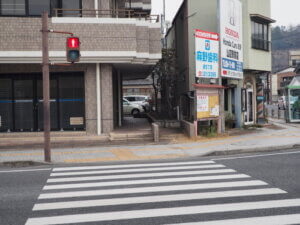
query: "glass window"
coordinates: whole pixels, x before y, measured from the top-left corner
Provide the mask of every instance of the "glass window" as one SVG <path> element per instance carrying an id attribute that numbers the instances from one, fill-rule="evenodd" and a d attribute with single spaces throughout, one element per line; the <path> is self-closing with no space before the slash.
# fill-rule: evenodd
<path id="1" fill-rule="evenodd" d="M 25 0 L 1 0 L 1 15 L 26 15 L 26 13 Z"/>
<path id="2" fill-rule="evenodd" d="M 44 11 L 48 11 L 46 12 L 50 13 L 50 4 L 49 0 L 28 0 L 29 7 L 29 15 L 37 16 L 41 15 Z"/>
<path id="3" fill-rule="evenodd" d="M 81 4 L 80 0 L 62 0 L 62 8 L 63 10 L 67 10 L 69 11 L 64 11 L 63 16 L 66 17 L 66 16 L 69 17 L 76 17 L 81 15 L 81 12 L 77 10 L 80 9 L 81 9 Z M 72 11 L 73 10 L 75 11 Z"/>
<path id="4" fill-rule="evenodd" d="M 255 21 L 253 21 L 251 22 L 252 36 L 252 47 L 256 49 L 259 49 L 269 51 L 269 40 L 268 28 L 269 30 L 268 24 L 259 23 Z"/>

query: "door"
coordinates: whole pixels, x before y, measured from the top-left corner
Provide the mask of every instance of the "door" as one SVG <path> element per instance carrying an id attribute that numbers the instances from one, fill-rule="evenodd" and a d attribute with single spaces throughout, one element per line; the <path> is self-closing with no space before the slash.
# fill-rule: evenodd
<path id="1" fill-rule="evenodd" d="M 35 110 L 34 93 L 34 81 L 31 76 L 29 76 L 23 75 L 25 76 L 20 76 L 15 79 L 13 83 L 14 86 L 13 93 L 15 101 L 14 102 L 14 108 L 13 113 L 15 117 L 15 130 L 20 131 L 33 131 L 34 129 L 34 117 L 35 113 L 34 108 Z"/>
<path id="2" fill-rule="evenodd" d="M 255 123 L 254 122 L 253 104 L 253 89 L 247 89 L 246 91 L 247 107 L 245 115 L 245 123 L 246 125 L 251 124 Z"/>

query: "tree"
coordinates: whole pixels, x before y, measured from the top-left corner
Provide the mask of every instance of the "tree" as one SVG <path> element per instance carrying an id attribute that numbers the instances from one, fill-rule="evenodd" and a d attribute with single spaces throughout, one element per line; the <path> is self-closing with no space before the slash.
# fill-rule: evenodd
<path id="1" fill-rule="evenodd" d="M 160 117 L 166 118 L 168 119 L 172 119 L 176 117 L 175 93 L 176 89 L 176 81 L 178 78 L 178 70 L 176 60 L 175 49 L 162 49 L 162 59 L 157 63 L 152 72 L 153 85 L 155 92 L 156 110 Z M 161 97 L 161 103 L 158 102 L 158 98 L 159 92 Z"/>

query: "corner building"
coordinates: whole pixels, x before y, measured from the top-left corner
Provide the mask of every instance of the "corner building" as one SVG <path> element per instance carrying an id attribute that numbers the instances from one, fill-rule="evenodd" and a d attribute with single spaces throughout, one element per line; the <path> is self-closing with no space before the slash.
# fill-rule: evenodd
<path id="1" fill-rule="evenodd" d="M 219 111 L 224 113 L 224 118 L 228 115 L 233 115 L 235 127 L 241 127 L 245 125 L 253 124 L 264 120 L 263 109 L 264 105 L 263 102 L 267 100 L 265 95 L 270 87 L 271 59 L 271 23 L 276 22 L 270 18 L 271 14 L 271 0 L 240 0 L 242 7 L 241 12 L 233 7 L 233 18 L 236 14 L 241 13 L 242 23 L 243 76 L 240 78 L 232 78 L 219 74 L 221 81 L 202 78 L 196 81 L 195 48 L 195 30 L 198 29 L 210 32 L 220 33 L 220 25 L 219 12 L 224 9 L 219 9 L 220 3 L 224 0 L 184 0 L 173 21 L 172 25 L 167 34 L 167 47 L 176 49 L 177 60 L 181 79 L 177 81 L 176 98 L 181 100 L 177 103 L 180 107 L 182 115 L 182 119 L 191 122 L 195 121 L 196 104 L 192 94 L 195 90 L 195 83 L 207 85 L 212 84 L 221 84 L 224 88 L 224 99 L 219 99 L 223 104 Z M 233 1 L 228 0 L 227 2 L 233 4 Z"/>
<path id="2" fill-rule="evenodd" d="M 50 86 L 51 130 L 84 130 L 89 134 L 109 133 L 116 127 L 122 125 L 122 79 L 132 79 L 145 78 L 151 69 L 161 57 L 160 24 L 157 17 L 150 15 L 151 7 L 151 0 L 41 0 L 18 0 L 14 1 L 0 0 L 0 132 L 12 132 L 41 131 L 43 127 L 42 74 L 42 54 L 41 13 L 46 10 L 49 14 L 49 30 L 71 32 L 81 40 L 81 57 L 80 62 L 68 66 L 50 65 Z M 66 63 L 66 34 L 49 33 L 49 49 L 50 63 L 57 64 Z"/>

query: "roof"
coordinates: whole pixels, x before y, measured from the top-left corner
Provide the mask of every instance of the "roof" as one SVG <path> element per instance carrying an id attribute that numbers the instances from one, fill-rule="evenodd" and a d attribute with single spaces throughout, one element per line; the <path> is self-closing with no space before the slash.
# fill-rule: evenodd
<path id="1" fill-rule="evenodd" d="M 292 89 L 297 88 L 298 89 L 299 88 L 300 90 L 300 76 L 295 76 L 288 86 L 288 88 Z"/>
<path id="2" fill-rule="evenodd" d="M 284 69 L 277 72 L 275 73 L 278 74 L 285 73 L 294 72 L 295 70 L 295 68 L 293 67 L 288 67 Z"/>
<path id="3" fill-rule="evenodd" d="M 194 84 L 192 85 L 196 88 L 209 88 L 220 89 L 224 89 L 225 87 L 221 85 L 217 85 L 205 84 Z"/>
<path id="4" fill-rule="evenodd" d="M 132 86 L 147 85 L 152 85 L 153 81 L 152 83 L 152 79 L 140 79 L 136 80 L 124 80 L 123 82 L 123 86 Z"/>
<path id="5" fill-rule="evenodd" d="M 274 23 L 277 21 L 275 20 L 270 18 L 259 14 L 250 14 L 251 19 L 255 19 L 254 20 L 266 23 Z"/>

